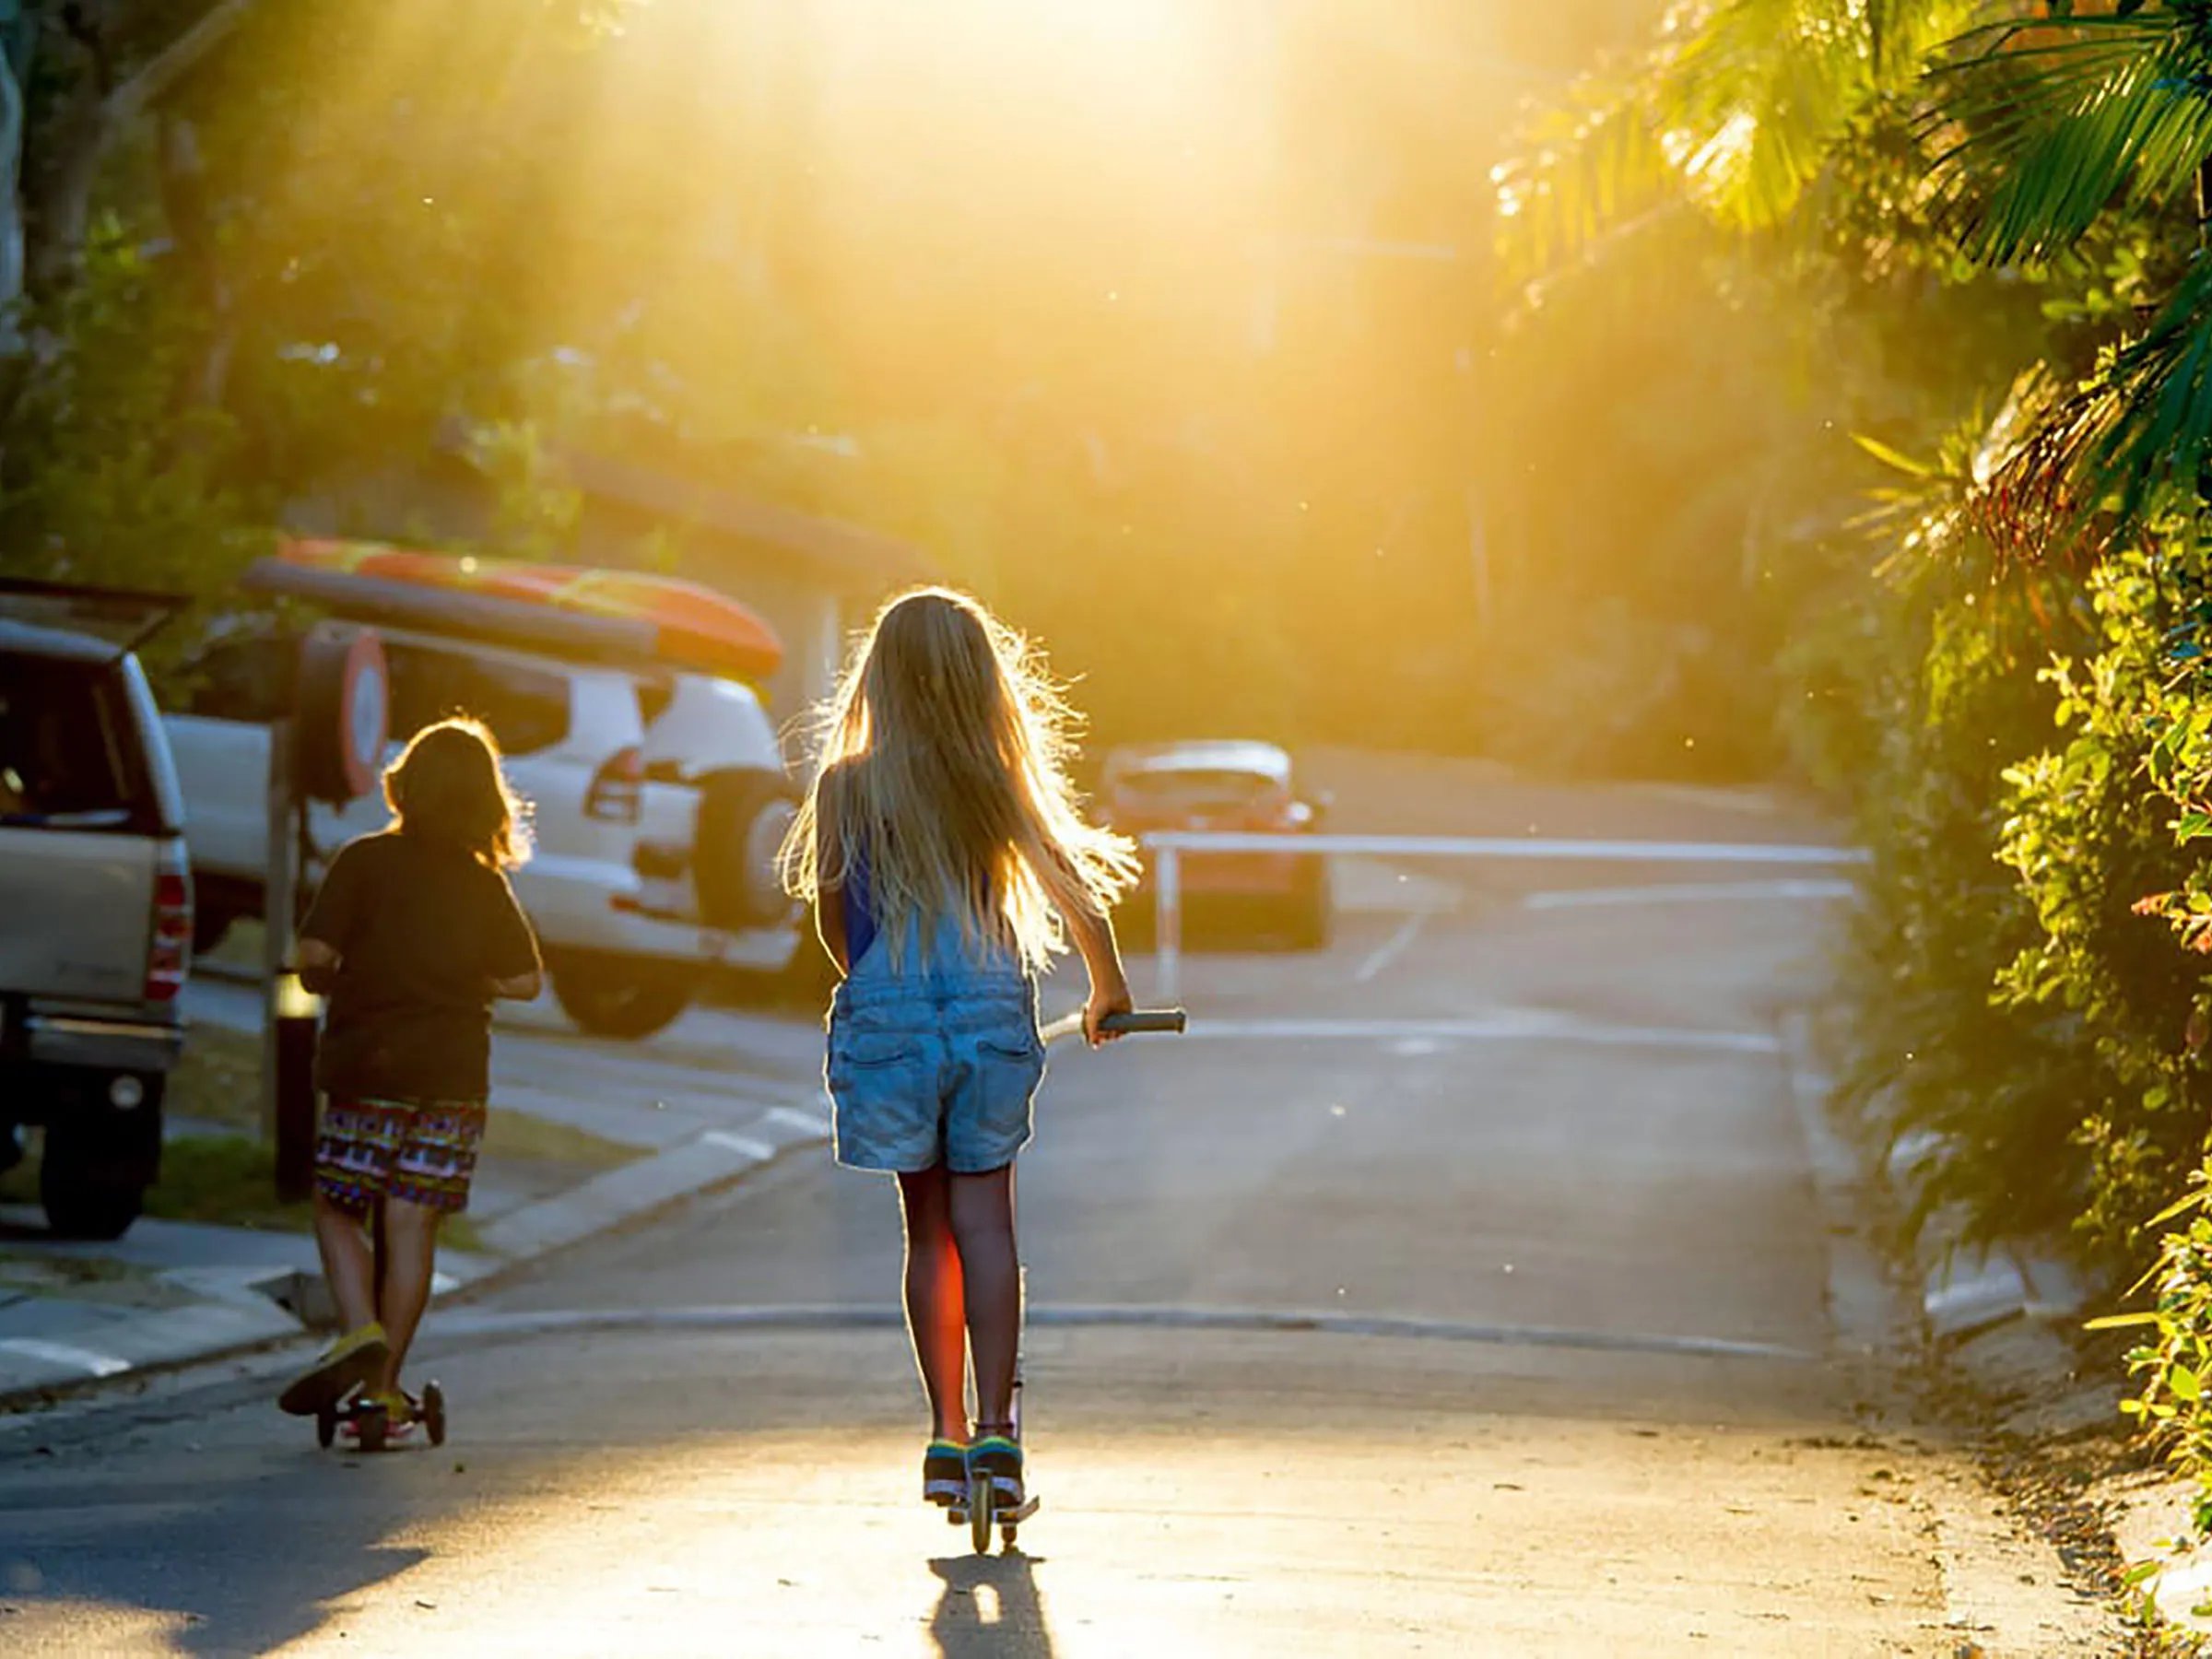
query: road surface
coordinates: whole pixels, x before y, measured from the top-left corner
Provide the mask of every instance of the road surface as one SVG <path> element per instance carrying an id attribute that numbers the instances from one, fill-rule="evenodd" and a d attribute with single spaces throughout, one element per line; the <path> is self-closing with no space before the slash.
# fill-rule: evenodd
<path id="1" fill-rule="evenodd" d="M 268 1404 L 272 1364 L 0 1432 L 0 1646 L 12 1655 L 100 1653 L 1329 1654 L 1946 1654 L 1973 1651 L 1946 1598 L 1945 1529 L 1980 1500 L 1939 1432 L 1912 1423 L 1865 1348 L 1880 1334 L 1830 1296 L 1845 1241 L 1818 1195 L 1776 1022 L 1819 988 L 1816 901 L 1755 894 L 1683 903 L 1511 904 L 1350 919 L 1333 950 L 1311 957 L 1199 956 L 1187 966 L 1191 1035 L 1056 1056 L 1020 1194 L 1033 1318 L 1027 1369 L 1033 1484 L 1045 1501 L 1015 1553 L 981 1559 L 914 1497 L 925 1421 L 893 1314 L 900 1245 L 890 1191 L 803 1155 L 675 1219 L 551 1260 L 475 1303 L 435 1312 L 422 1359 L 454 1396 L 453 1442 L 368 1461 L 326 1453 Z M 2018 1652 L 2072 1652 L 2055 1624 Z"/>

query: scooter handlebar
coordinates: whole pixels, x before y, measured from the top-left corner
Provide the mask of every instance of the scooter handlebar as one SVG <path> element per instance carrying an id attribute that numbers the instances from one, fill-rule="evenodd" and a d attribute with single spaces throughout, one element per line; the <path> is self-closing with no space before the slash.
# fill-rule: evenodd
<path id="1" fill-rule="evenodd" d="M 1101 1030 L 1107 1033 L 1124 1035 L 1183 1032 L 1187 1027 L 1187 1016 L 1183 1008 L 1138 1009 L 1124 1013 L 1108 1015 L 1101 1020 Z M 1082 1034 L 1084 1015 L 1077 1009 L 1044 1027 L 1041 1035 L 1047 1042 Z"/>

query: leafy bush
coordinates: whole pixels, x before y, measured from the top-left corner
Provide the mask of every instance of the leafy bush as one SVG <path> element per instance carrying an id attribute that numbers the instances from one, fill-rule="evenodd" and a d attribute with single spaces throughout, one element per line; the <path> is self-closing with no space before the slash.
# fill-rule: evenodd
<path id="1" fill-rule="evenodd" d="M 2053 634 L 2076 619 L 2023 584 L 1984 589 L 1924 571 L 1912 584 L 1875 594 L 1833 623 L 1833 659 L 1824 675 L 1808 653 L 1797 665 L 1818 705 L 1800 727 L 1826 743 L 1809 757 L 1815 775 L 1856 781 L 1860 835 L 1873 855 L 1838 956 L 1842 994 L 1853 1018 L 1840 1095 L 1883 1147 L 1911 1134 L 1929 1136 L 1911 1223 L 1951 1207 L 1966 1242 L 2026 1232 L 2062 1232 L 2081 1209 L 2088 1165 L 2077 1135 L 2080 1100 L 2101 1087 L 2096 1057 L 2075 1041 L 2070 1021 L 2037 1006 L 1992 998 L 1998 974 L 2041 938 L 2032 906 L 1998 860 L 2005 771 L 2048 733 L 2058 698 L 2037 676 Z"/>
<path id="2" fill-rule="evenodd" d="M 2061 657 L 2043 676 L 2059 691 L 2057 720 L 2074 733 L 2071 742 L 2012 767 L 2002 853 L 2033 906 L 2041 939 L 2023 950 L 1997 979 L 1997 994 L 2012 1006 L 2065 1010 L 2085 1061 L 2094 1057 L 2076 1137 L 2089 1155 L 2089 1185 L 2078 1224 L 2090 1248 L 2121 1260 L 2137 1249 L 2145 1218 L 2173 1194 L 2204 1153 L 2206 1093 L 2204 1072 L 2183 1041 L 2204 982 L 2200 968 L 2159 923 L 2160 893 L 2184 874 L 2171 790 L 2188 733 L 2212 724 L 2212 705 L 2199 706 L 2170 673 L 2161 563 L 2135 553 L 2100 568 L 2089 584 L 2104 648 L 2087 663 Z"/>
<path id="3" fill-rule="evenodd" d="M 2197 1483 L 2192 1518 L 2197 1534 L 2212 1533 L 2212 1218 L 2204 1213 L 2212 1192 L 2212 1161 L 2193 1171 L 2188 1194 L 2153 1219 L 2150 1225 L 2160 1228 L 2189 1215 L 2187 1223 L 2163 1232 L 2156 1264 L 2136 1288 L 2155 1287 L 2154 1307 L 2091 1321 L 2091 1328 L 2144 1328 L 2147 1335 L 2126 1355 L 2130 1372 L 2141 1382 L 2138 1394 L 2120 1407 L 2162 1442 L 2169 1461 Z"/>

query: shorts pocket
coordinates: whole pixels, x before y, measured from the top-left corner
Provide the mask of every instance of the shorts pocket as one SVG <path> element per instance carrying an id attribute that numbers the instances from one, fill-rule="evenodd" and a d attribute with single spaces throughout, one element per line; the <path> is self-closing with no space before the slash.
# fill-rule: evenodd
<path id="1" fill-rule="evenodd" d="M 923 1043 L 912 1036 L 889 1032 L 842 1032 L 831 1045 L 830 1059 L 831 1066 L 858 1071 L 880 1071 L 916 1062 L 922 1057 Z"/>

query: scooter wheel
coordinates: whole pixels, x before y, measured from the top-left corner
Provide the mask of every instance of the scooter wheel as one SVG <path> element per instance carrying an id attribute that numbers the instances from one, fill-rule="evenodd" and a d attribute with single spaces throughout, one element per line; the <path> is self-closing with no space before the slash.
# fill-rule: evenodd
<path id="1" fill-rule="evenodd" d="M 317 1412 L 315 1421 L 317 1441 L 320 1447 L 326 1450 L 333 1445 L 335 1438 L 337 1424 L 336 1415 L 333 1410 L 325 1408 Z"/>
<path id="2" fill-rule="evenodd" d="M 970 1478 L 968 1506 L 973 1551 L 981 1556 L 990 1554 L 995 1492 L 991 1477 L 985 1475 L 971 1475 Z"/>
<path id="3" fill-rule="evenodd" d="M 420 1418 L 429 1442 L 434 1447 L 444 1445 L 447 1432 L 445 1400 L 441 1385 L 434 1380 L 425 1383 L 421 1394 Z"/>

